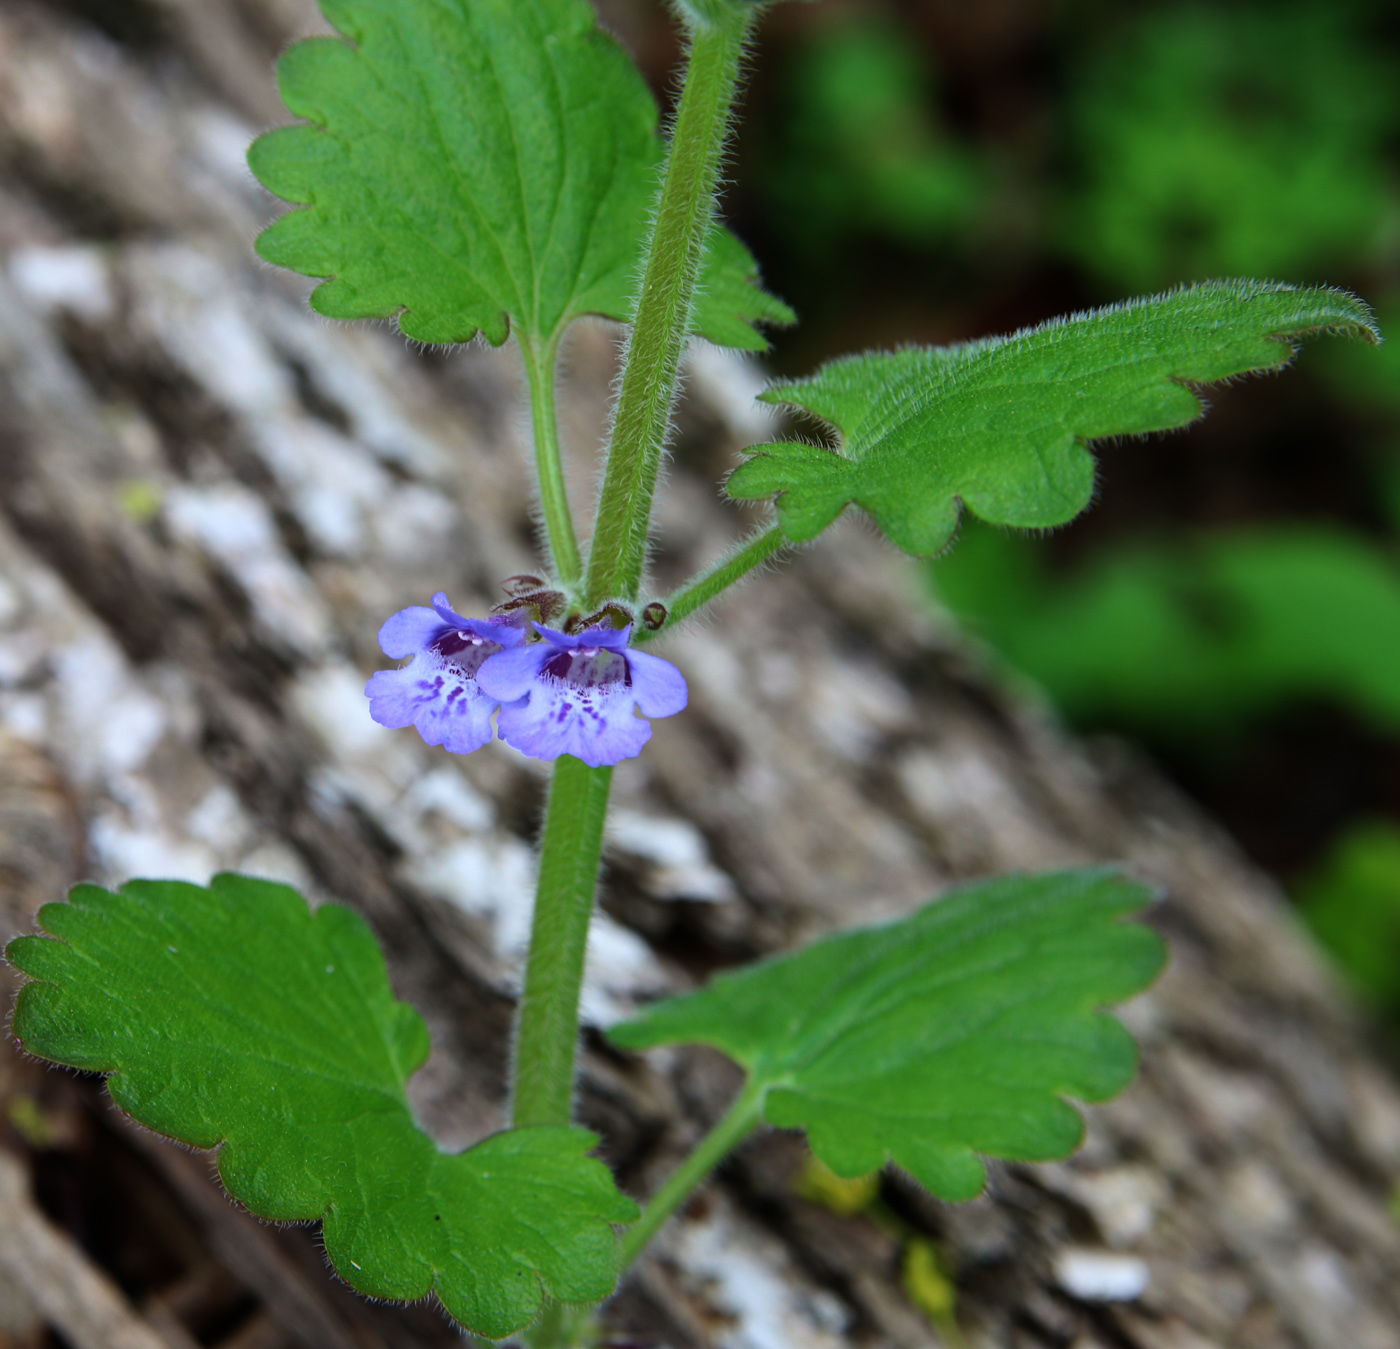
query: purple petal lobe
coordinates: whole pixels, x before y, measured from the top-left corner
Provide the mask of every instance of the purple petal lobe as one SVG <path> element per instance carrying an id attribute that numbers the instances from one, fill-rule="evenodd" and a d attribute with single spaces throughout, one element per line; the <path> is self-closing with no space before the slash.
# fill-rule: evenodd
<path id="1" fill-rule="evenodd" d="M 424 652 L 403 669 L 377 672 L 366 686 L 371 716 L 377 723 L 394 729 L 414 725 L 427 744 L 444 746 L 451 753 L 470 753 L 492 739 L 491 717 L 497 706 L 496 700 L 482 693 L 475 679 L 448 662 Z"/>
<path id="2" fill-rule="evenodd" d="M 531 624 L 540 637 L 557 649 L 575 649 L 581 642 L 581 636 L 550 628 L 538 622 Z"/>
<path id="3" fill-rule="evenodd" d="M 632 631 L 632 624 L 622 629 L 618 629 L 608 626 L 590 629 L 580 634 L 581 645 L 600 647 L 607 650 L 620 651 L 627 649 Z"/>
<path id="4" fill-rule="evenodd" d="M 682 711 L 688 704 L 688 690 L 686 682 L 679 669 L 669 661 L 640 651 L 628 651 L 626 657 L 631 673 L 632 687 L 638 709 L 647 717 L 666 717 Z"/>
<path id="5" fill-rule="evenodd" d="M 379 642 L 384 654 L 394 659 L 402 659 L 416 655 L 427 648 L 448 626 L 434 610 L 416 605 L 396 613 L 384 623 L 379 633 Z"/>
<path id="6" fill-rule="evenodd" d="M 437 592 L 432 598 L 432 606 L 444 624 L 459 628 L 464 627 L 471 621 L 456 612 L 451 606 L 445 592 Z"/>
<path id="7" fill-rule="evenodd" d="M 483 692 L 503 703 L 512 702 L 529 694 L 534 687 L 541 668 L 556 652 L 548 641 L 527 646 L 519 646 L 499 652 L 486 660 L 477 672 L 477 681 Z"/>

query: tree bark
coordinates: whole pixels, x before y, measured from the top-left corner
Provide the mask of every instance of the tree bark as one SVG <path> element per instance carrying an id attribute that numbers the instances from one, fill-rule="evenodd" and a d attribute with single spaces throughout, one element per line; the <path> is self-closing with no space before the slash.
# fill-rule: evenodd
<path id="1" fill-rule="evenodd" d="M 361 694 L 384 617 L 443 588 L 468 613 L 495 602 L 499 579 L 537 566 L 515 351 L 415 352 L 384 328 L 327 325 L 307 311 L 304 284 L 255 263 L 249 244 L 274 209 L 241 164 L 248 138 L 277 115 L 270 59 L 289 38 L 317 27 L 305 0 L 148 0 L 118 5 L 11 0 L 0 13 L 0 848 L 7 937 L 73 880 L 240 870 L 281 877 L 362 911 L 387 947 L 395 988 L 428 1018 L 435 1055 L 413 1085 L 420 1116 L 445 1146 L 461 1146 L 502 1125 L 504 1064 L 543 778 L 499 744 L 461 760 L 369 723 Z M 977 651 L 937 617 L 913 566 L 849 521 L 666 643 L 693 690 L 688 713 L 658 724 L 645 756 L 618 769 L 612 842 L 585 1002 L 595 1024 L 722 967 L 844 925 L 897 916 L 960 880 L 1003 871 L 1111 860 L 1163 890 L 1151 919 L 1172 941 L 1170 972 L 1124 1014 L 1144 1046 L 1141 1079 L 1120 1101 L 1089 1111 L 1086 1149 L 1062 1166 L 997 1166 L 984 1198 L 948 1207 L 889 1175 L 880 1205 L 846 1217 L 801 1195 L 806 1155 L 796 1136 L 769 1132 L 746 1146 L 664 1236 L 610 1308 L 619 1334 L 670 1346 L 1073 1346 L 1077 1349 L 1393 1349 L 1400 1344 L 1400 1231 L 1387 1205 L 1400 1173 L 1400 1094 L 1275 888 L 1187 801 L 1121 746 L 1077 744 L 1036 704 L 999 686 Z M 13 1147 L 27 1157 L 40 1203 L 110 1273 L 160 1342 L 253 1346 L 438 1345 L 455 1339 L 434 1309 L 366 1305 L 325 1276 L 312 1233 L 264 1228 L 217 1196 L 206 1161 L 152 1139 L 102 1107 L 98 1084 L 44 1071 L 12 1052 L 0 1067 Z M 621 1056 L 588 1033 L 581 1106 L 625 1188 L 645 1196 L 727 1102 L 737 1071 L 708 1052 Z M 654 569 L 658 594 L 719 553 L 746 525 L 714 488 L 741 446 L 772 432 L 747 400 L 755 374 L 733 358 L 702 350 L 692 356 Z M 572 337 L 563 412 L 576 502 L 590 501 L 617 334 L 597 324 Z M 0 1317 L 0 1343 L 31 1344 L 50 1305 L 35 1287 Z M 951 1278 L 952 1313 L 932 1306 Z"/>

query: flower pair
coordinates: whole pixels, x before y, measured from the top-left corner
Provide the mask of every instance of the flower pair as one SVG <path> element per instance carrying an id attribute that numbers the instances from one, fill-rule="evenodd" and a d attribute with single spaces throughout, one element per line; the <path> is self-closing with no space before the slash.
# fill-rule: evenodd
<path id="1" fill-rule="evenodd" d="M 416 726 L 425 741 L 456 753 L 471 753 L 492 739 L 492 715 L 502 739 L 529 756 L 551 761 L 567 753 L 596 768 L 638 755 L 652 733 L 647 717 L 665 717 L 685 708 L 688 695 L 684 677 L 671 662 L 629 648 L 631 628 L 598 627 L 572 634 L 532 623 L 535 640 L 518 624 L 465 618 L 454 611 L 440 592 L 430 607 L 411 607 L 391 617 L 378 634 L 382 650 L 393 659 L 413 658 L 406 667 L 375 673 L 366 687 L 372 719 L 389 728 Z"/>

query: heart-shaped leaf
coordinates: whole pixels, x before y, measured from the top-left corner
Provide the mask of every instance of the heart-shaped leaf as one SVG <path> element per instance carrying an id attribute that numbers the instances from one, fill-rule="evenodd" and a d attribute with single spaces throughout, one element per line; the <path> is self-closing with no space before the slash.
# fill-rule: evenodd
<path id="1" fill-rule="evenodd" d="M 28 1051 L 55 1062 L 105 1074 L 115 1103 L 145 1126 L 199 1148 L 219 1148 L 219 1171 L 228 1192 L 261 1217 L 283 1221 L 322 1220 L 326 1249 L 340 1275 L 362 1294 L 411 1301 L 435 1292 L 453 1317 L 480 1334 L 499 1338 L 531 1322 L 545 1293 L 566 1302 L 594 1303 L 612 1292 L 618 1266 L 614 1224 L 635 1220 L 635 1204 L 618 1192 L 606 1167 L 586 1155 L 598 1140 L 583 1129 L 535 1128 L 502 1132 L 459 1154 L 445 1155 L 413 1121 L 404 1084 L 429 1055 L 427 1029 L 414 1009 L 394 999 L 381 952 L 363 920 L 345 908 L 328 904 L 313 913 L 294 889 L 241 876 L 221 875 L 206 889 L 181 882 L 133 881 L 116 894 L 88 885 L 40 911 L 40 923 L 55 938 L 21 937 L 7 947 L 9 961 L 31 978 L 18 999 L 13 1029 Z"/>
<path id="2" fill-rule="evenodd" d="M 515 323 L 532 339 L 552 340 L 579 314 L 630 317 L 664 146 L 657 133 L 658 110 L 638 71 L 614 40 L 600 29 L 588 0 L 320 0 L 327 18 L 344 37 L 305 40 L 287 51 L 278 69 L 286 105 L 306 123 L 273 131 L 254 142 L 248 161 L 259 180 L 276 195 L 305 208 L 282 216 L 257 241 L 263 259 L 325 281 L 311 297 L 318 312 L 340 319 L 397 317 L 405 334 L 429 343 L 464 342 L 479 331 L 498 345 Z M 700 279 L 692 328 L 720 344 L 762 350 L 766 345 L 753 322 L 792 322 L 791 311 L 758 287 L 755 262 L 739 241 L 716 227 Z"/>
<path id="3" fill-rule="evenodd" d="M 1150 928 L 1121 920 L 1150 901 L 1150 891 L 1105 870 L 1082 870 L 1036 876 L 1011 876 L 963 888 L 892 924 L 833 936 L 801 951 L 718 977 L 704 990 L 659 1004 L 609 1033 L 616 1045 L 634 1049 L 677 1043 L 703 1043 L 721 1049 L 746 1068 L 770 1124 L 805 1128 L 816 1156 L 844 1178 L 865 1175 L 891 1160 L 946 1199 L 970 1199 L 986 1182 L 981 1156 L 1040 1161 L 1067 1156 L 1082 1140 L 1083 1120 L 1066 1098 L 1105 1101 L 1127 1086 L 1137 1068 L 1136 1044 L 1119 1022 L 1099 1009 L 1142 991 L 1162 969 L 1165 948 Z"/>

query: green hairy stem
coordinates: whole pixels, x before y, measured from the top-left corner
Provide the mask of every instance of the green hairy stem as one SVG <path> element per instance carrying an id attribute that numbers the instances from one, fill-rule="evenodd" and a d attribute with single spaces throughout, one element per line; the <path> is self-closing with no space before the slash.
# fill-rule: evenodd
<path id="1" fill-rule="evenodd" d="M 662 455 L 705 237 L 712 221 L 714 194 L 745 41 L 756 10 L 726 11 L 693 22 L 690 60 L 647 256 L 590 557 L 587 592 L 590 604 L 617 595 L 635 596 L 641 577 L 652 497 Z M 599 865 L 611 769 L 591 769 L 567 755 L 556 762 L 542 845 L 536 904 L 513 1062 L 513 1123 L 518 1126 L 568 1123 L 571 1115 L 580 990 Z M 577 546 L 565 496 L 553 399 L 555 345 L 523 347 L 530 381 L 543 506 L 558 576 L 566 583 L 579 577 Z M 761 560 L 758 549 L 749 563 L 713 574 L 691 601 L 682 596 L 677 606 L 687 614 L 720 589 L 718 573 L 735 579 Z"/>
<path id="2" fill-rule="evenodd" d="M 715 190 L 744 47 L 755 9 L 691 17 L 690 61 L 651 237 L 621 389 L 588 570 L 586 600 L 593 605 L 615 596 L 636 597 L 644 563 L 651 505 L 675 395 L 705 237 L 712 223 Z M 512 1122 L 517 1126 L 568 1124 L 572 1116 L 579 1005 L 612 769 L 593 769 L 566 755 L 555 764 L 542 845 L 536 903 L 512 1069 Z M 569 586 L 583 574 L 565 490 L 554 403 L 556 344 L 522 345 L 530 384 L 542 506 L 557 576 Z M 634 1260 L 647 1241 L 723 1157 L 757 1125 L 760 1097 L 746 1092 L 734 1109 L 668 1182 L 624 1246 L 624 1265 Z M 677 623 L 776 552 L 784 544 L 781 532 L 772 526 L 671 598 L 667 626 Z M 588 1332 L 577 1316 L 558 1306 L 547 1310 L 531 1341 L 538 1346 L 573 1344 Z"/>
<path id="3" fill-rule="evenodd" d="M 556 761 L 546 817 L 528 963 L 520 1007 L 513 1068 L 513 1123 L 516 1127 L 569 1124 L 571 1118 L 578 1026 L 578 1007 L 583 978 L 588 932 L 594 905 L 612 768 L 591 768 L 567 754 Z"/>
<path id="4" fill-rule="evenodd" d="M 652 498 L 665 446 L 704 242 L 712 220 L 715 194 L 744 45 L 756 10 L 719 11 L 708 21 L 693 19 L 690 60 L 649 245 L 622 383 L 590 559 L 587 590 L 589 604 L 597 605 L 610 598 L 636 598 L 643 568 Z"/>

